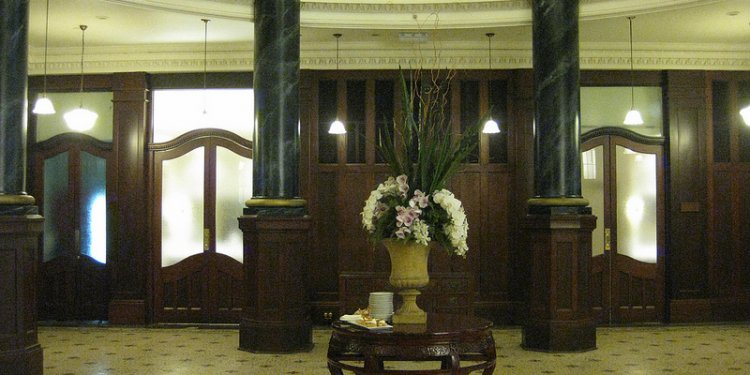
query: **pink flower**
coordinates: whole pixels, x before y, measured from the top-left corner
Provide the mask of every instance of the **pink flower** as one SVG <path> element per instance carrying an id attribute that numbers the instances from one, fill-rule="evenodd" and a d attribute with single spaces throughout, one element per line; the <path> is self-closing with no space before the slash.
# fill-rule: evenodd
<path id="1" fill-rule="evenodd" d="M 405 197 L 409 190 L 408 179 L 409 178 L 405 175 L 399 175 L 396 179 L 396 181 L 398 185 L 399 193 L 400 191 L 402 197 Z"/>
<path id="2" fill-rule="evenodd" d="M 411 207 L 413 207 L 426 208 L 429 204 L 429 195 L 425 195 L 421 190 L 417 189 L 418 190 L 415 190 L 414 196 L 410 201 L 409 203 Z"/>

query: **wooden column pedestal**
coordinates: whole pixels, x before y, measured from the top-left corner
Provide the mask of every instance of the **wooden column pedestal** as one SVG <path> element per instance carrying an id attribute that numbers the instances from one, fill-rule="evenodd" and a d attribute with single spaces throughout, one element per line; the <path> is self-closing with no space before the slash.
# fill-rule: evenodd
<path id="1" fill-rule="evenodd" d="M 552 351 L 583 351 L 596 349 L 596 324 L 591 310 L 589 285 L 591 250 L 591 233 L 596 225 L 596 217 L 588 214 L 556 214 L 530 214 L 525 218 L 524 227 L 526 234 L 527 248 L 531 253 L 531 273 L 529 295 L 529 315 L 523 326 L 523 347 L 529 350 Z"/>
<path id="2" fill-rule="evenodd" d="M 306 216 L 295 216 L 289 217 L 275 216 L 247 215 L 239 218 L 239 225 L 244 237 L 244 269 L 246 300 L 240 325 L 240 349 L 254 352 L 283 353 L 312 350 L 312 325 L 306 279 L 308 266 L 310 218 Z"/>
<path id="3" fill-rule="evenodd" d="M 43 218 L 35 213 L 26 215 L 0 215 L 0 374 L 13 375 L 43 374 L 43 353 L 37 335 L 37 299 L 36 292 L 39 237 L 43 228 Z"/>

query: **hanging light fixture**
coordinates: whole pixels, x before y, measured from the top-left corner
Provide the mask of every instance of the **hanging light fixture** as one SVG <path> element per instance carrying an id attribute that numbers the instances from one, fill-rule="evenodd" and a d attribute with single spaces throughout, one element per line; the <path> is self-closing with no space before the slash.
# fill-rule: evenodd
<path id="1" fill-rule="evenodd" d="M 203 113 L 204 117 L 207 116 L 207 56 L 207 31 L 208 23 L 211 19 L 200 19 L 204 24 L 204 46 L 203 53 L 204 51 L 203 68 L 204 68 L 203 75 Z"/>
<path id="2" fill-rule="evenodd" d="M 750 126 L 750 105 L 747 106 L 740 110 L 740 114 L 744 122 L 747 126 Z"/>
<path id="3" fill-rule="evenodd" d="M 626 115 L 624 122 L 625 125 L 641 125 L 644 123 L 641 116 L 640 112 L 634 107 L 634 82 L 633 75 L 634 71 L 633 52 L 633 41 L 632 20 L 636 17 L 631 16 L 627 17 L 629 21 L 629 30 L 630 52 L 630 73 L 631 103 L 631 107 L 629 111 Z"/>
<path id="4" fill-rule="evenodd" d="M 56 113 L 53 103 L 47 96 L 47 64 L 48 42 L 49 16 L 49 0 L 46 1 L 45 31 L 44 58 L 43 92 L 42 96 L 37 99 L 33 108 L 32 113 L 39 115 L 47 115 Z"/>
<path id="5" fill-rule="evenodd" d="M 483 128 L 482 133 L 490 134 L 494 134 L 501 133 L 497 122 L 491 117 L 485 122 Z M 491 63 L 492 59 L 491 50 L 491 39 L 495 34 L 491 32 L 485 34 L 488 38 L 488 66 L 491 71 Z"/>
<path id="6" fill-rule="evenodd" d="M 81 53 L 81 66 L 80 89 L 79 93 L 80 95 L 80 104 L 79 108 L 70 111 L 64 114 L 65 121 L 69 128 L 76 131 L 85 131 L 91 129 L 94 125 L 98 117 L 98 114 L 83 107 L 84 69 L 85 34 L 85 30 L 87 29 L 87 25 L 79 25 L 82 32 Z"/>
<path id="7" fill-rule="evenodd" d="M 337 117 L 330 125 L 328 132 L 330 134 L 346 134 L 346 130 L 344 124 L 339 120 L 337 115 Z M 339 33 L 332 34 L 336 39 L 336 70 L 338 73 L 339 67 L 339 38 L 343 35 Z"/>

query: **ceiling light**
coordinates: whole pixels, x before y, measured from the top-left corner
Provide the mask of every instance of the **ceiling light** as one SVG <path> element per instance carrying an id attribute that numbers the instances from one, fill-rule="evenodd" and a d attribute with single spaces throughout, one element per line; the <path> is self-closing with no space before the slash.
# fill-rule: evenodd
<path id="1" fill-rule="evenodd" d="M 80 107 L 64 114 L 65 121 L 69 128 L 76 131 L 85 131 L 91 129 L 94 125 L 98 117 L 98 115 L 94 112 L 84 108 L 82 104 L 83 100 L 84 76 L 84 62 L 85 40 L 85 31 L 88 27 L 85 25 L 79 25 L 82 32 L 81 55 L 81 68 L 80 89 L 79 93 L 80 97 Z"/>
<path id="2" fill-rule="evenodd" d="M 497 122 L 490 117 L 484 124 L 482 132 L 486 134 L 494 134 L 501 133 Z M 488 67 L 491 72 L 491 63 L 492 59 L 491 52 L 491 39 L 495 34 L 490 32 L 485 34 L 488 38 Z"/>
<path id="3" fill-rule="evenodd" d="M 49 0 L 46 1 L 45 32 L 44 63 L 43 88 L 43 95 L 37 99 L 33 108 L 32 113 L 39 115 L 47 115 L 56 113 L 53 103 L 47 96 L 47 63 L 48 41 L 49 17 Z"/>
<path id="4" fill-rule="evenodd" d="M 631 106 L 630 110 L 626 115 L 624 122 L 625 125 L 641 125 L 644 123 L 641 116 L 640 112 L 634 107 L 634 84 L 633 73 L 634 69 L 633 56 L 633 41 L 632 20 L 636 17 L 631 16 L 627 17 L 629 21 L 629 25 L 630 57 L 630 77 L 631 99 Z"/>
<path id="5" fill-rule="evenodd" d="M 346 134 L 346 130 L 344 124 L 339 120 L 337 115 L 337 117 L 330 125 L 328 132 L 330 134 Z M 342 34 L 338 33 L 332 34 L 336 39 L 336 71 L 338 74 L 339 66 L 339 40 Z"/>

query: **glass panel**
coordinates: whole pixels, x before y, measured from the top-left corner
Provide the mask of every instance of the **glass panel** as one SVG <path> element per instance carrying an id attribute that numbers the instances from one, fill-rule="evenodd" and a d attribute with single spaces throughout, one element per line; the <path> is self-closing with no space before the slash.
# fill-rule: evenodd
<path id="1" fill-rule="evenodd" d="M 80 200 L 81 224 L 80 231 L 81 253 L 89 256 L 101 263 L 106 263 L 107 249 L 106 181 L 106 159 L 81 151 L 81 183 Z"/>
<path id="2" fill-rule="evenodd" d="M 66 234 L 69 238 L 73 220 L 73 212 L 72 197 L 69 190 L 69 152 L 65 152 L 44 160 L 44 196 L 43 203 L 44 227 L 43 262 L 48 261 L 64 253 L 64 246 L 72 244 L 64 242 Z"/>
<path id="3" fill-rule="evenodd" d="M 648 136 L 661 136 L 663 127 L 662 94 L 661 87 L 634 87 L 634 105 L 640 112 L 644 121 L 644 125 L 632 126 L 623 124 L 624 119 L 631 106 L 631 88 L 627 87 L 581 87 L 580 93 L 581 103 L 581 132 L 584 133 L 595 128 L 607 126 L 621 127 Z"/>
<path id="4" fill-rule="evenodd" d="M 603 155 L 603 146 L 598 146 L 582 153 L 582 159 L 583 166 L 582 171 L 582 194 L 590 203 L 592 210 L 592 214 L 597 217 L 596 227 L 592 233 L 592 256 L 601 255 L 604 253 L 605 238 L 604 237 L 604 178 Z"/>
<path id="5" fill-rule="evenodd" d="M 507 82 L 504 80 L 490 80 L 488 90 L 489 101 L 492 118 L 497 122 L 502 132 L 489 135 L 489 163 L 507 163 L 507 142 L 509 125 L 508 127 L 506 123 L 507 119 L 505 115 L 507 106 Z"/>
<path id="6" fill-rule="evenodd" d="M 714 81 L 712 84 L 712 100 L 713 106 L 712 110 L 713 130 L 714 162 L 730 162 L 730 115 L 729 84 L 725 81 Z"/>
<path id="7" fill-rule="evenodd" d="M 318 141 L 319 163 L 337 163 L 337 136 L 328 133 L 331 123 L 338 118 L 337 109 L 337 82 L 334 80 L 325 80 L 319 82 L 318 97 Z"/>
<path id="8" fill-rule="evenodd" d="M 205 128 L 215 128 L 227 130 L 249 140 L 253 140 L 254 108 L 254 98 L 252 89 L 169 89 L 165 90 L 155 90 L 153 94 L 153 142 L 157 143 L 169 141 L 183 134 L 193 130 Z"/>
<path id="9" fill-rule="evenodd" d="M 461 133 L 465 132 L 467 128 L 476 124 L 480 120 L 479 109 L 479 81 L 473 80 L 464 80 L 460 82 L 460 94 L 461 98 L 460 105 L 461 127 Z M 467 156 L 467 162 L 472 163 L 477 163 L 479 159 L 479 149 L 478 147 Z"/>
<path id="10" fill-rule="evenodd" d="M 199 147 L 176 159 L 162 161 L 162 192 L 161 237 L 162 267 L 172 265 L 190 256 L 203 251 L 204 203 L 204 147 Z"/>
<path id="11" fill-rule="evenodd" d="M 94 127 L 87 131 L 79 132 L 91 136 L 99 140 L 106 142 L 111 142 L 113 138 L 113 117 L 112 108 L 113 92 L 84 92 L 83 94 L 77 93 L 47 93 L 48 96 L 55 106 L 56 114 L 50 115 L 36 116 L 36 142 L 40 142 L 60 134 L 66 133 L 75 131 L 68 128 L 63 118 L 64 114 L 83 105 L 83 107 L 97 113 L 98 117 Z"/>
<path id="12" fill-rule="evenodd" d="M 216 178 L 216 252 L 230 256 L 238 261 L 243 263 L 243 237 L 238 225 L 237 218 L 241 216 L 245 201 L 252 197 L 252 159 L 241 156 L 225 148 L 217 147 Z"/>
<path id="13" fill-rule="evenodd" d="M 656 263 L 657 251 L 657 207 L 656 197 L 657 193 L 656 172 L 656 155 L 640 153 L 618 145 L 616 149 L 617 213 L 617 252 L 643 262 Z"/>
<path id="14" fill-rule="evenodd" d="M 394 126 L 394 81 L 390 80 L 377 80 L 375 83 L 375 112 L 376 134 L 376 143 L 379 135 L 386 127 L 390 133 L 393 134 Z M 376 152 L 376 163 L 384 163 L 383 156 Z"/>
<path id="15" fill-rule="evenodd" d="M 347 163 L 365 163 L 365 109 L 366 81 L 347 81 L 347 120 L 345 125 L 347 130 Z"/>
<path id="16" fill-rule="evenodd" d="M 750 124 L 745 124 L 740 117 L 739 124 L 739 154 L 740 162 L 750 162 Z M 750 106 L 750 81 L 740 81 L 738 84 L 738 110 Z"/>

